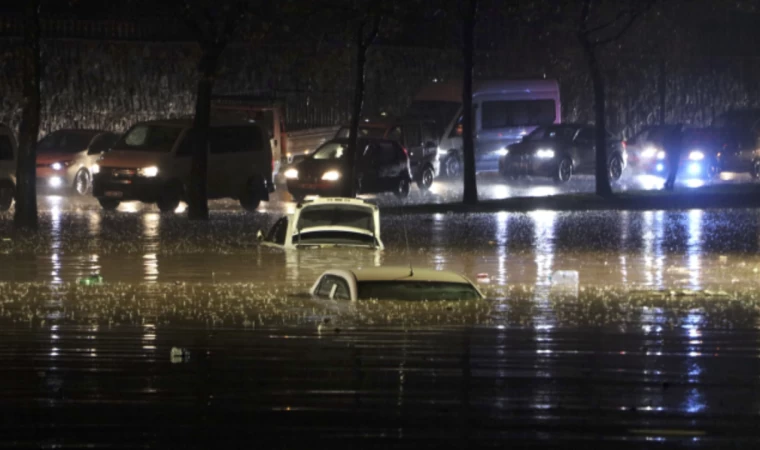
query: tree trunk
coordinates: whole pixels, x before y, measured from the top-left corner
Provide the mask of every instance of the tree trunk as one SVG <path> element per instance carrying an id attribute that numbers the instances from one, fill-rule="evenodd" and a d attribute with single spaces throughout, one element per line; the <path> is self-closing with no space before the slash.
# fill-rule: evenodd
<path id="1" fill-rule="evenodd" d="M 359 160 L 358 149 L 358 130 L 363 108 L 365 85 L 365 70 L 367 46 L 365 43 L 364 32 L 364 22 L 357 27 L 356 39 L 355 80 L 353 102 L 349 134 L 349 139 L 346 157 L 345 177 L 342 188 L 343 196 L 354 198 L 357 194 L 357 165 Z"/>
<path id="2" fill-rule="evenodd" d="M 604 80 L 601 73 L 596 56 L 596 51 L 590 43 L 584 41 L 583 46 L 586 54 L 593 85 L 594 97 L 595 127 L 595 180 L 596 194 L 602 197 L 610 197 L 613 195 L 610 183 L 607 155 L 606 120 L 605 101 L 605 89 Z"/>
<path id="3" fill-rule="evenodd" d="M 474 30 L 476 19 L 477 0 L 470 0 L 466 6 L 467 10 L 462 17 L 463 60 L 464 66 L 462 93 L 463 115 L 463 155 L 464 181 L 463 204 L 473 205 L 478 203 L 478 197 L 475 164 L 475 151 L 473 113 L 472 90 L 474 64 L 473 60 L 474 48 Z"/>
<path id="4" fill-rule="evenodd" d="M 37 214 L 36 181 L 36 146 L 39 133 L 40 115 L 40 29 L 39 18 L 40 0 L 29 0 L 26 5 L 22 56 L 24 101 L 19 133 L 19 144 L 16 175 L 17 180 L 14 219 L 14 227 L 18 230 L 36 230 L 38 225 Z"/>
<path id="5" fill-rule="evenodd" d="M 188 210 L 188 218 L 192 220 L 208 220 L 209 215 L 207 189 L 208 161 L 209 135 L 211 100 L 218 62 L 224 46 L 215 45 L 211 46 L 204 46 L 204 53 L 199 67 L 200 77 L 197 88 L 197 94 L 192 136 L 193 140 L 193 152 L 190 179 L 190 184 L 187 188 Z"/>

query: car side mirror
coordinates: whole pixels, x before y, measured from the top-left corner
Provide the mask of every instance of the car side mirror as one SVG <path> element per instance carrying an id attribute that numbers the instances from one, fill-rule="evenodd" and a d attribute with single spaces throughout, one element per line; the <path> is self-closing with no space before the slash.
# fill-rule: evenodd
<path id="1" fill-rule="evenodd" d="M 264 236 L 263 232 L 259 229 L 256 236 L 257 241 L 262 242 L 264 238 Z"/>
<path id="2" fill-rule="evenodd" d="M 437 148 L 437 146 L 435 142 L 431 141 L 427 141 L 424 145 L 424 147 L 429 149 L 430 148 Z"/>

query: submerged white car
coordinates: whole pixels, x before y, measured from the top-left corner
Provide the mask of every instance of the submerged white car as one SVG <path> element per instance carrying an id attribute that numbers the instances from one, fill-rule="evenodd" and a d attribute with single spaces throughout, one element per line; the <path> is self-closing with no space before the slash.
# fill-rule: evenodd
<path id="1" fill-rule="evenodd" d="M 329 270 L 323 273 L 310 290 L 312 297 L 323 300 L 343 300 L 350 301 L 374 299 L 381 300 L 424 301 L 446 300 L 450 301 L 483 299 L 484 295 L 470 280 L 463 276 L 450 271 L 427 269 L 417 269 L 410 266 L 388 266 L 349 270 Z"/>
<path id="2" fill-rule="evenodd" d="M 258 238 L 263 246 L 287 249 L 337 247 L 354 247 L 380 250 L 384 248 L 380 235 L 379 208 L 375 205 L 360 199 L 340 198 L 320 198 L 297 204 L 295 212 L 279 219 L 265 236 L 259 231 Z"/>

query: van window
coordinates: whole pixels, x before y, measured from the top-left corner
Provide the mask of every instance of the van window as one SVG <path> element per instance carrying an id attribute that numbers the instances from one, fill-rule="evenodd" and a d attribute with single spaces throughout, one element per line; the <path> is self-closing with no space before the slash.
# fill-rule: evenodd
<path id="1" fill-rule="evenodd" d="M 0 135 L 0 160 L 5 161 L 13 160 L 14 158 L 13 150 L 13 146 L 9 136 L 5 135 Z"/>
<path id="2" fill-rule="evenodd" d="M 227 127 L 215 127 L 210 130 L 210 152 L 214 154 L 227 153 L 258 152 L 262 150 L 262 137 L 258 127 L 246 126 L 229 126 Z"/>
<path id="3" fill-rule="evenodd" d="M 525 126 L 546 125 L 554 123 L 556 116 L 555 102 L 552 100 L 530 100 L 508 101 L 484 101 L 482 104 L 482 129 L 494 129 Z"/>
<path id="4" fill-rule="evenodd" d="M 120 150 L 130 150 L 160 152 L 169 152 L 173 147 L 175 142 L 181 133 L 183 128 L 174 126 L 154 124 L 138 124 L 128 131 L 119 141 L 116 146 Z"/>

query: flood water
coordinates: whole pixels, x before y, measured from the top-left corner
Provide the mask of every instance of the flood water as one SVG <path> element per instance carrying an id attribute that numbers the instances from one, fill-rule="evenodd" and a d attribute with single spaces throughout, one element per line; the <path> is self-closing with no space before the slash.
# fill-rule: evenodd
<path id="1" fill-rule="evenodd" d="M 213 211 L 210 224 L 188 223 L 184 217 L 161 215 L 151 208 L 125 206 L 115 214 L 46 200 L 39 235 L 25 238 L 12 235 L 9 216 L 0 216 L 0 410 L 3 417 L 0 447 L 152 446 L 156 447 L 305 446 L 424 448 L 536 447 L 625 448 L 679 447 L 708 448 L 757 448 L 760 440 L 756 425 L 760 411 L 760 294 L 760 210 L 731 210 L 628 212 L 550 212 L 382 217 L 382 236 L 387 248 L 384 252 L 349 251 L 281 252 L 257 247 L 256 230 L 269 227 L 289 205 L 274 205 L 261 215 L 242 214 L 223 204 Z M 464 304 L 365 303 L 348 308 L 303 295 L 319 273 L 327 268 L 409 263 L 451 269 L 471 276 L 488 273 L 487 300 Z M 577 270 L 580 282 L 579 296 L 555 295 L 551 289 L 554 271 Z M 77 278 L 99 272 L 107 282 L 101 286 L 78 286 Z M 170 358 L 174 347 L 185 349 L 187 357 Z"/>

